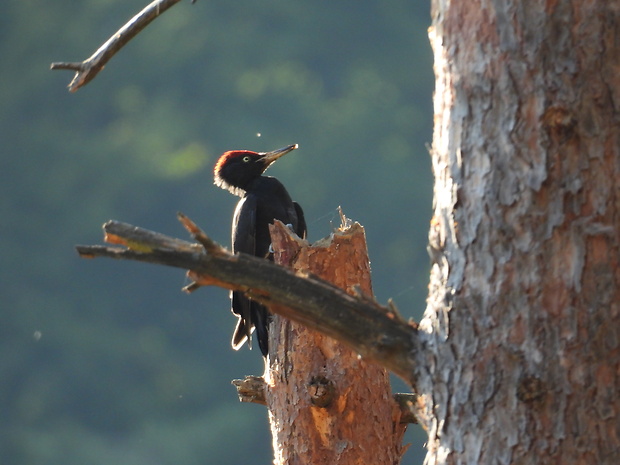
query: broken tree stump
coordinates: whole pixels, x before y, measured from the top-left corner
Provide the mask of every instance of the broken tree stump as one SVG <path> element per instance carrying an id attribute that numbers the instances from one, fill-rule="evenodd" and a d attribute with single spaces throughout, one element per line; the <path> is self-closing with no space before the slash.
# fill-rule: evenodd
<path id="1" fill-rule="evenodd" d="M 336 463 L 344 465 L 366 463 L 371 450 L 374 464 L 398 464 L 404 451 L 402 438 L 407 425 L 401 423 L 401 411 L 392 395 L 387 371 L 379 365 L 363 359 L 354 351 L 340 342 L 276 314 L 270 328 L 270 349 L 266 396 L 273 439 L 276 465 L 303 463 Z M 356 223 L 340 230 L 313 245 L 309 245 L 295 236 L 282 223 L 276 223 L 271 230 L 275 262 L 293 269 L 299 274 L 315 275 L 339 287 L 358 298 L 373 300 L 369 263 L 363 226 Z"/>

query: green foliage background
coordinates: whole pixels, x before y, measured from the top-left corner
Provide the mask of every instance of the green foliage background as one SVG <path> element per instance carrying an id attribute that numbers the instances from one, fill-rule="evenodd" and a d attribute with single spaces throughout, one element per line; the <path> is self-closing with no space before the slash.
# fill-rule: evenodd
<path id="1" fill-rule="evenodd" d="M 426 144 L 431 141 L 432 62 L 426 32 L 429 22 L 428 2 L 384 1 L 262 0 L 183 2 L 164 14 L 122 51 L 93 82 L 73 95 L 66 91 L 69 73 L 47 70 L 52 61 L 76 61 L 85 58 L 146 3 L 142 0 L 6 0 L 0 20 L 0 140 L 1 270 L 0 355 L 0 463 L 5 465 L 192 464 L 271 463 L 272 453 L 265 408 L 238 404 L 230 379 L 263 372 L 259 351 L 231 351 L 229 341 L 236 320 L 230 315 L 226 291 L 206 288 L 188 297 L 179 291 L 185 283 L 184 272 L 131 263 L 79 260 L 73 245 L 101 243 L 100 225 L 110 217 L 180 237 L 187 237 L 174 218 L 179 209 L 199 223 L 215 239 L 228 245 L 230 221 L 236 198 L 212 185 L 211 168 L 220 153 L 230 149 L 270 150 L 294 142 L 301 147 L 268 171 L 281 179 L 305 210 L 311 241 L 327 235 L 338 223 L 337 206 L 366 227 L 376 295 L 381 302 L 392 296 L 405 315 L 420 318 L 426 294 L 428 260 L 425 248 L 431 205 L 432 180 Z M 422 463 L 422 434 L 413 427 L 407 438 L 414 443 L 405 462 Z"/>

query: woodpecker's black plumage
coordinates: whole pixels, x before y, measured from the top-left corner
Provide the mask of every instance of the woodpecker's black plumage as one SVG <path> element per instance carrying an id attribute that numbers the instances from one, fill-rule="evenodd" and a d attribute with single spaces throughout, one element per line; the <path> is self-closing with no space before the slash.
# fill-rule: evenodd
<path id="1" fill-rule="evenodd" d="M 242 252 L 273 260 L 269 251 L 271 242 L 268 226 L 276 219 L 291 226 L 298 236 L 304 238 L 306 234 L 306 226 L 302 208 L 293 201 L 284 187 L 277 179 L 263 175 L 264 171 L 280 157 L 298 147 L 294 144 L 272 152 L 260 153 L 249 151 L 226 151 L 219 159 L 214 168 L 214 176 L 215 184 L 241 197 L 234 214 L 232 228 L 232 252 Z M 238 316 L 239 320 L 232 339 L 232 346 L 236 351 L 247 341 L 250 346 L 252 330 L 256 328 L 258 343 L 263 356 L 268 356 L 268 326 L 270 317 L 267 309 L 262 305 L 249 299 L 239 292 L 231 292 L 232 312 Z"/>

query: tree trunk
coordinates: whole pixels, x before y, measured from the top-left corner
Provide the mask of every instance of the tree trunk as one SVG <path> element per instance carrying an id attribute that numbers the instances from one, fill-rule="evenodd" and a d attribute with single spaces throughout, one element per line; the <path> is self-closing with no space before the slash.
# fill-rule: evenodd
<path id="1" fill-rule="evenodd" d="M 391 465 L 398 464 L 403 453 L 402 438 L 406 427 L 400 421 L 400 410 L 392 397 L 387 370 L 378 365 L 361 359 L 358 354 L 339 342 L 299 324 L 276 315 L 270 329 L 270 364 L 266 378 L 268 387 L 266 395 L 273 438 L 276 465 L 311 464 L 330 464 L 351 465 L 363 463 Z M 372 300 L 371 277 L 364 230 L 358 223 L 311 246 L 294 241 L 284 228 L 273 227 L 271 231 L 276 263 L 290 267 L 304 274 L 311 273 L 334 284 L 351 293 L 359 293 Z"/>
<path id="2" fill-rule="evenodd" d="M 429 367 L 418 375 L 429 438 L 427 464 L 616 464 L 620 459 L 620 210 L 620 131 L 618 113 L 620 106 L 620 2 L 587 0 L 466 2 L 433 0 L 433 24 L 430 34 L 435 57 L 436 86 L 433 167 L 436 180 L 434 215 L 429 238 L 433 262 L 428 306 L 419 330 L 426 332 Z"/>

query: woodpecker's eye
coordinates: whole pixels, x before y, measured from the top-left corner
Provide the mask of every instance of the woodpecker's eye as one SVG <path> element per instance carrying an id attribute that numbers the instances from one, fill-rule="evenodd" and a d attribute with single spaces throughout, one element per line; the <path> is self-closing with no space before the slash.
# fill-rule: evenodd
<path id="1" fill-rule="evenodd" d="M 244 161 L 242 162 L 248 163 L 246 162 L 250 162 L 251 158 L 250 156 L 244 156 L 242 160 Z"/>

